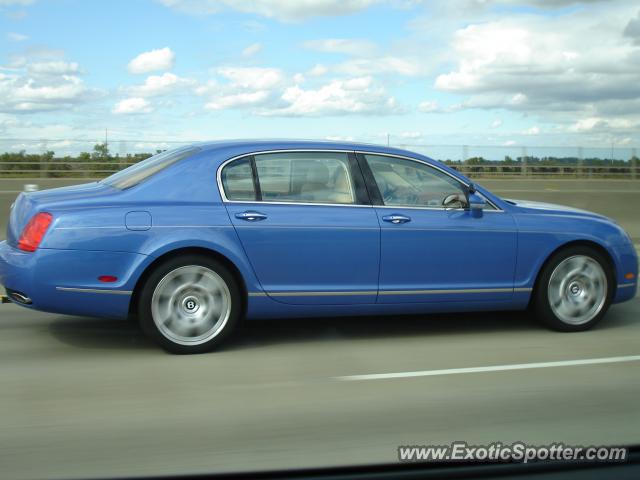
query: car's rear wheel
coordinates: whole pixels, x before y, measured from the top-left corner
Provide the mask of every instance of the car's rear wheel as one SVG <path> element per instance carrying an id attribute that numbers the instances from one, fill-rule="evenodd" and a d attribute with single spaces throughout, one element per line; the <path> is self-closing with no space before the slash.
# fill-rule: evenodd
<path id="1" fill-rule="evenodd" d="M 555 254 L 542 269 L 534 296 L 534 307 L 538 318 L 552 329 L 563 331 L 580 331 L 589 329 L 603 317 L 611 303 L 614 283 L 613 273 L 608 261 L 601 253 L 589 247 L 579 246 L 565 249 Z"/>
<path id="2" fill-rule="evenodd" d="M 169 260 L 154 270 L 147 279 L 140 294 L 139 305 L 140 324 L 145 333 L 166 350 L 172 353 L 200 353 L 210 351 L 223 342 L 230 334 L 238 323 L 241 311 L 241 294 L 232 274 L 220 263 L 204 256 L 188 255 Z"/>

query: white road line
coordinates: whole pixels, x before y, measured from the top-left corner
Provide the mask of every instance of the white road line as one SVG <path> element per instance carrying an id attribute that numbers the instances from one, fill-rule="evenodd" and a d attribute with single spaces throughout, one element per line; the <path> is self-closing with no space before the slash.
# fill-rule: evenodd
<path id="1" fill-rule="evenodd" d="M 563 361 L 543 362 L 476 367 L 445 369 L 376 374 L 353 375 L 334 377 L 334 380 L 344 381 L 380 380 L 387 379 L 433 376 L 452 375 L 456 374 L 477 373 L 545 368 L 575 366 L 618 363 L 640 361 L 640 355 L 634 355 L 630 356 L 623 356 Z"/>

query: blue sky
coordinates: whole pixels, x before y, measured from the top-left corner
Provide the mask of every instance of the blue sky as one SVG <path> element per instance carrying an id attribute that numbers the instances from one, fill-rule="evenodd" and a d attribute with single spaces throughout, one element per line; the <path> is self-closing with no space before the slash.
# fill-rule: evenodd
<path id="1" fill-rule="evenodd" d="M 41 140 L 99 139 L 108 127 L 111 138 L 154 142 L 246 137 L 340 138 L 381 143 L 407 144 L 535 146 L 539 145 L 640 146 L 640 7 L 635 2 L 551 0 L 460 0 L 452 1 L 388 0 L 140 0 L 118 1 L 41 0 L 0 0 L 0 138 L 5 150 Z"/>

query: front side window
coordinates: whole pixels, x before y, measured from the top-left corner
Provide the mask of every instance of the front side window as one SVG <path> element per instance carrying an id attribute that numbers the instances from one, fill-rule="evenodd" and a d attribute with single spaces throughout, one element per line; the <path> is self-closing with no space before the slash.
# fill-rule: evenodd
<path id="1" fill-rule="evenodd" d="M 445 200 L 451 195 L 461 195 L 464 199 L 465 193 L 462 184 L 448 175 L 423 163 L 405 159 L 376 155 L 364 155 L 367 161 L 383 199 L 384 205 L 391 206 L 434 207 L 442 207 Z"/>
<path id="2" fill-rule="evenodd" d="M 352 204 L 356 202 L 354 185 L 350 174 L 347 154 L 339 152 L 285 152 L 277 153 L 259 154 L 254 156 L 256 169 L 263 201 L 272 202 L 318 203 L 333 204 Z"/>

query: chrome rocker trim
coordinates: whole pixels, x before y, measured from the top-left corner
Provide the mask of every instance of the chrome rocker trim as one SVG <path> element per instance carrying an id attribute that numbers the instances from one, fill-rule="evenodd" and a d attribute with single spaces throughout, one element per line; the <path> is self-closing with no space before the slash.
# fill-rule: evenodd
<path id="1" fill-rule="evenodd" d="M 55 290 L 67 292 L 86 293 L 110 294 L 119 295 L 132 295 L 132 291 L 105 289 L 78 288 L 72 287 L 61 287 L 57 286 Z"/>
<path id="2" fill-rule="evenodd" d="M 471 289 L 413 290 L 383 290 L 378 292 L 374 291 L 315 291 L 303 292 L 299 291 L 293 292 L 248 292 L 249 297 L 289 297 L 312 296 L 347 296 L 370 295 L 422 295 L 445 294 L 489 293 L 524 293 L 531 292 L 533 288 L 483 288 Z"/>

